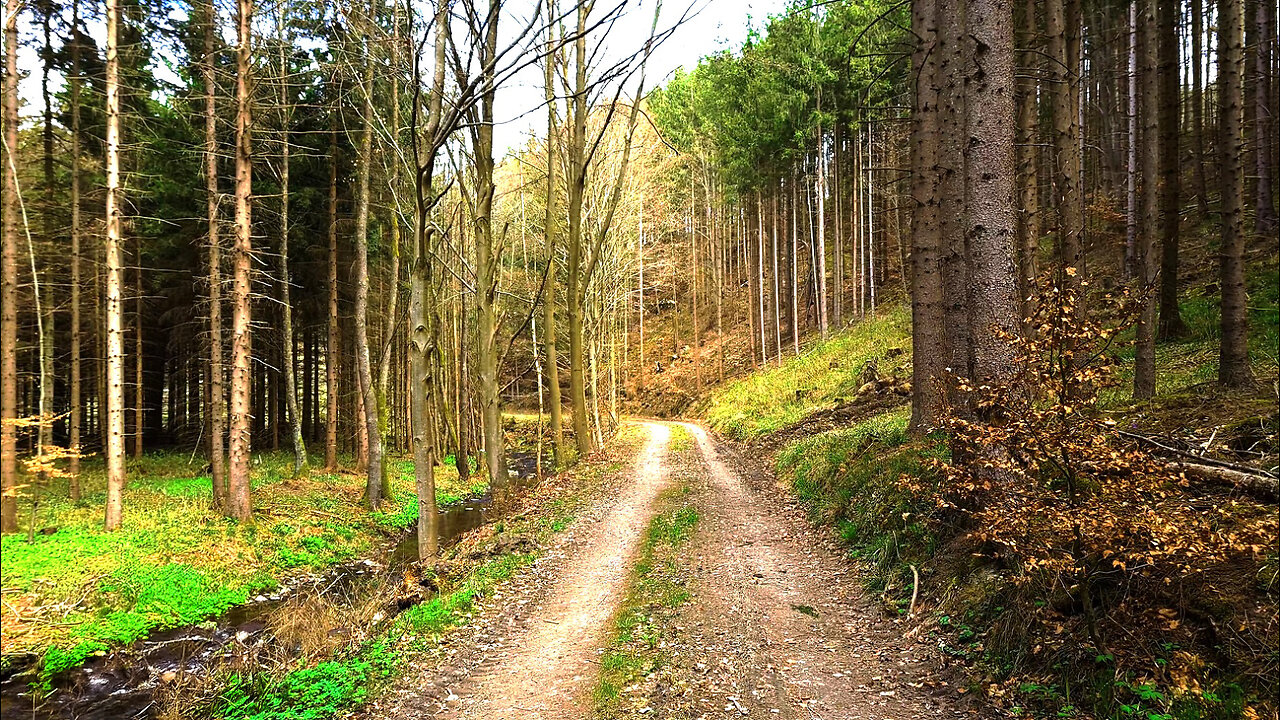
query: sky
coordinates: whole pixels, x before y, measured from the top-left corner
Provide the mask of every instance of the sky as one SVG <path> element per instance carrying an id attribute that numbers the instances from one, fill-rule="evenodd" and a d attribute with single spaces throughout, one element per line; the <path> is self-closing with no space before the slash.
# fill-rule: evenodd
<path id="1" fill-rule="evenodd" d="M 665 0 L 659 25 L 660 29 L 670 28 L 693 2 L 692 15 L 650 56 L 646 85 L 651 88 L 661 85 L 680 67 L 693 68 L 701 57 L 725 49 L 737 49 L 745 40 L 751 27 L 761 27 L 765 19 L 784 10 L 787 0 Z M 531 66 L 500 88 L 496 103 L 495 149 L 500 154 L 523 145 L 531 135 L 540 135 L 545 125 L 545 115 L 540 111 L 544 93 L 541 68 Z M 26 73 L 21 82 L 20 92 L 25 104 L 21 112 L 25 118 L 40 113 L 40 73 L 37 36 L 41 30 L 28 10 L 20 18 L 19 30 L 26 44 L 20 46 L 18 64 L 20 72 Z M 606 40 L 605 60 L 623 57 L 636 51 L 645 41 L 653 15 L 654 0 L 633 0 L 626 16 L 616 24 Z M 105 26 L 99 21 L 89 21 L 87 26 L 90 33 L 98 36 L 100 46 L 105 45 Z M 509 29 L 516 24 L 519 10 L 514 8 L 511 20 L 504 21 Z M 56 76 L 50 80 L 58 87 L 63 78 Z M 597 8 L 612 7 L 612 3 L 599 2 Z M 518 0 L 510 5 L 516 7 L 530 0 Z"/>

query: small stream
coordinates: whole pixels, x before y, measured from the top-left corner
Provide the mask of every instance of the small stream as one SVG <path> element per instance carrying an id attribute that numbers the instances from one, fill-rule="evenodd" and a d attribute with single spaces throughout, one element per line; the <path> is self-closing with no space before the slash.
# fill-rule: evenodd
<path id="1" fill-rule="evenodd" d="M 417 536 L 411 528 L 389 551 L 381 563 L 366 559 L 340 565 L 321 574 L 297 578 L 291 587 L 258 596 L 214 619 L 195 625 L 155 632 L 143 640 L 92 659 L 53 678 L 52 692 L 45 694 L 33 689 L 37 668 L 34 663 L 5 671 L 0 680 L 0 720 L 115 720 L 153 718 L 161 711 L 159 693 L 168 683 L 198 675 L 249 645 L 259 650 L 278 644 L 267 627 L 271 613 L 299 593 L 312 593 L 349 602 L 366 594 L 417 559 Z M 490 521 L 493 498 L 486 496 L 461 502 L 439 513 L 440 544 L 443 549 L 458 541 L 462 535 Z M 536 474 L 534 457 L 512 453 L 509 465 L 523 487 Z"/>

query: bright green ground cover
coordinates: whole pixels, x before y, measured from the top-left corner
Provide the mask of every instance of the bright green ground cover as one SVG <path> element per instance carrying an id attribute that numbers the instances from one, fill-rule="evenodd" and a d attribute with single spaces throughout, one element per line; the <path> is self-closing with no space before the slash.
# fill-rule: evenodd
<path id="1" fill-rule="evenodd" d="M 570 483 L 560 488 L 544 485 L 536 489 L 536 510 L 494 525 L 495 535 L 455 557 L 457 549 L 446 554 L 445 561 L 469 563 L 459 580 L 446 581 L 438 595 L 401 613 L 373 637 L 345 654 L 317 663 L 303 661 L 282 675 L 267 672 L 229 675 L 211 707 L 202 709 L 224 720 L 321 720 L 354 708 L 377 693 L 413 657 L 432 651 L 446 632 L 468 621 L 479 603 L 522 568 L 538 557 L 555 534 L 563 531 L 581 511 L 596 499 L 603 482 L 623 469 L 623 459 L 634 456 L 647 434 L 637 425 L 624 425 L 610 442 L 607 457 L 574 467 Z M 487 555 L 485 549 L 511 535 L 531 538 L 538 550 L 531 552 L 509 552 Z"/>
<path id="2" fill-rule="evenodd" d="M 803 350 L 799 356 L 787 356 L 780 366 L 773 366 L 725 384 L 711 393 L 699 410 L 716 432 L 736 439 L 757 438 L 798 422 L 808 416 L 852 398 L 860 386 L 864 365 L 874 359 L 882 376 L 906 376 L 910 362 L 910 311 L 904 306 L 884 308 L 879 316 L 860 322 L 822 342 Z"/>
<path id="3" fill-rule="evenodd" d="M 290 573 L 317 571 L 367 553 L 390 534 L 409 526 L 416 516 L 411 461 L 395 460 L 393 482 L 397 500 L 387 512 L 370 513 L 360 505 L 363 478 L 352 473 L 315 473 L 293 480 L 290 453 L 261 454 L 253 476 L 255 516 L 251 525 L 232 522 L 210 509 L 211 481 L 181 453 L 155 453 L 131 464 L 122 530 L 109 534 L 101 530 L 105 480 L 101 462 L 89 459 L 82 475 L 83 501 L 70 503 L 64 487 L 43 488 L 36 527 L 53 529 L 28 543 L 26 532 L 3 536 L 3 637 L 5 658 L 31 653 L 43 656 L 46 673 L 79 664 L 88 655 L 141 638 L 153 630 L 190 624 L 218 614 L 260 592 L 268 591 Z M 485 492 L 485 483 L 477 479 L 463 486 L 451 465 L 437 468 L 437 502 L 444 504 Z"/>

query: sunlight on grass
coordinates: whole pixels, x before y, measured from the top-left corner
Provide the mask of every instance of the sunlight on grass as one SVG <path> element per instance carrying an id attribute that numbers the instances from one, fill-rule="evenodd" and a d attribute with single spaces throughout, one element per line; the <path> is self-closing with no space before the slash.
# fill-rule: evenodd
<path id="1" fill-rule="evenodd" d="M 729 383 L 713 392 L 702 409 L 705 418 L 715 430 L 735 439 L 755 438 L 797 423 L 812 413 L 832 407 L 853 396 L 859 388 L 865 363 L 876 360 L 881 376 L 905 375 L 910 365 L 910 312 L 906 306 L 896 306 L 876 318 L 862 321 L 803 352 L 798 356 L 788 356 L 781 366 L 773 366 Z"/>

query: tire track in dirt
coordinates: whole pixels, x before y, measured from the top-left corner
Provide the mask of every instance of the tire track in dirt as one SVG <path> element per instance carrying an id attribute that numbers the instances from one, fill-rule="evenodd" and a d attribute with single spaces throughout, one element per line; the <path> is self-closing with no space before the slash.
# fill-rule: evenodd
<path id="1" fill-rule="evenodd" d="M 884 627 L 862 595 L 855 573 L 809 534 L 803 519 L 795 517 L 747 486 L 700 425 L 681 423 L 695 437 L 708 471 L 699 502 L 705 516 L 692 552 L 695 556 L 694 600 L 679 619 L 688 628 L 681 664 L 695 663 L 678 671 L 686 691 L 658 712 L 673 717 L 759 717 L 897 720 L 965 715 L 921 689 L 917 676 L 925 672 Z"/>
<path id="2" fill-rule="evenodd" d="M 524 612 L 536 620 L 496 649 L 464 683 L 454 689 L 455 697 L 440 718 L 483 718 L 487 720 L 542 719 L 555 720 L 584 716 L 589 704 L 588 692 L 597 674 L 595 662 L 609 622 L 619 604 L 642 533 L 652 519 L 654 501 L 667 484 L 669 475 L 665 462 L 670 431 L 669 426 L 643 422 L 650 435 L 634 466 L 634 481 L 625 488 L 616 505 L 597 525 L 581 549 L 560 568 L 553 591 L 540 603 Z"/>

